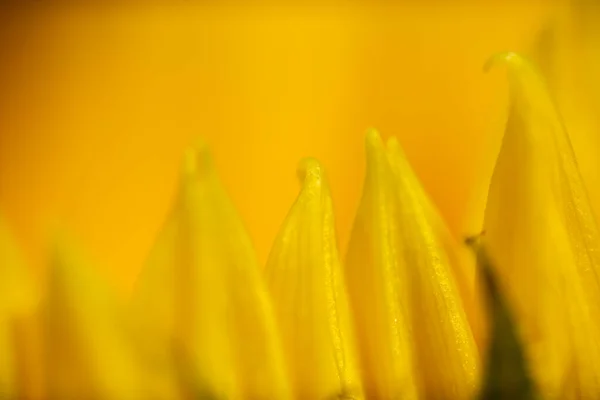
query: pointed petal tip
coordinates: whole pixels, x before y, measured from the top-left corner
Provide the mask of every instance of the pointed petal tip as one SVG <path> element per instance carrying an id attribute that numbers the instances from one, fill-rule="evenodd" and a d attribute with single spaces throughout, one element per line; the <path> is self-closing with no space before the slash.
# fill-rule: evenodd
<path id="1" fill-rule="evenodd" d="M 196 138 L 192 144 L 187 148 L 184 154 L 183 166 L 182 168 L 184 176 L 191 176 L 204 173 L 208 171 L 212 168 L 212 158 L 209 147 L 205 141 L 200 138 Z"/>
<path id="2" fill-rule="evenodd" d="M 367 168 L 375 162 L 385 150 L 384 144 L 380 134 L 375 128 L 369 128 L 366 133 L 365 143 L 366 151 L 367 164 Z"/>
<path id="3" fill-rule="evenodd" d="M 366 140 L 365 138 L 367 149 L 376 147 L 381 146 L 383 146 L 383 141 L 379 132 L 379 131 L 374 128 L 369 128 L 366 132 Z"/>
<path id="4" fill-rule="evenodd" d="M 544 76 L 538 70 L 534 63 L 524 56 L 514 52 L 505 52 L 499 53 L 491 57 L 484 65 L 484 71 L 488 72 L 495 67 L 504 65 L 507 69 L 511 95 L 514 99 L 515 95 L 524 93 L 525 88 L 533 88 L 537 91 L 547 92 Z M 531 89 L 527 89 L 529 92 Z"/>
<path id="5" fill-rule="evenodd" d="M 308 157 L 301 160 L 298 165 L 297 171 L 297 175 L 300 182 L 304 188 L 309 187 L 320 186 L 322 182 L 324 173 L 323 168 L 318 160 L 314 158 Z"/>
<path id="6" fill-rule="evenodd" d="M 398 139 L 394 135 L 387 140 L 386 145 L 386 149 L 387 153 L 393 160 L 397 161 L 404 160 L 403 162 L 406 163 L 406 157 L 403 149 Z"/>

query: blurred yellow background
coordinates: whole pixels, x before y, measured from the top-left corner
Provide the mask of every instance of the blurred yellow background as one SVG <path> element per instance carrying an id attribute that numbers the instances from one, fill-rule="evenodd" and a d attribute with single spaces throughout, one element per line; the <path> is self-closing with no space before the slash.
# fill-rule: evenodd
<path id="1" fill-rule="evenodd" d="M 396 5 L 350 2 L 344 6 L 331 3 L 325 6 L 197 5 L 190 2 L 144 5 L 50 5 L 43 2 L 0 10 L 0 208 L 26 251 L 27 258 L 37 271 L 42 271 L 45 241 L 55 221 L 73 231 L 100 265 L 125 290 L 131 287 L 174 197 L 181 153 L 194 136 L 204 136 L 211 146 L 222 179 L 254 241 L 260 261 L 264 264 L 274 237 L 297 193 L 296 162 L 305 155 L 319 158 L 328 171 L 336 213 L 340 247 L 344 250 L 362 187 L 364 164 L 363 145 L 365 129 L 374 126 L 386 136 L 397 135 L 418 176 L 456 234 L 463 234 L 482 181 L 493 165 L 495 144 L 501 139 L 506 91 L 504 74 L 483 74 L 482 67 L 489 56 L 502 50 L 530 51 L 549 16 L 549 7 L 540 1 L 424 2 L 411 1 Z"/>

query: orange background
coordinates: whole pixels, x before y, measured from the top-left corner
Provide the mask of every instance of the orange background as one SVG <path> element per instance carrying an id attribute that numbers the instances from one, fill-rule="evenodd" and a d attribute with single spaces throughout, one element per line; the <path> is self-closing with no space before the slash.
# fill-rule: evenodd
<path id="1" fill-rule="evenodd" d="M 182 151 L 195 135 L 203 136 L 212 147 L 219 172 L 254 241 L 260 261 L 264 262 L 276 233 L 297 193 L 296 162 L 304 156 L 317 156 L 327 168 L 336 210 L 340 246 L 344 250 L 361 190 L 364 166 L 363 143 L 365 129 L 373 125 L 386 136 L 397 135 L 419 177 L 456 234 L 463 234 L 477 204 L 485 177 L 491 170 L 503 126 L 506 89 L 504 74 L 484 74 L 481 69 L 488 56 L 502 50 L 529 51 L 548 13 L 540 2 L 453 2 L 410 2 L 398 5 L 349 3 L 343 6 L 195 5 L 191 2 L 147 5 L 50 6 L 42 4 L 1 9 L 0 27 L 0 207 L 37 271 L 43 271 L 44 248 L 50 227 L 57 221 L 74 232 L 99 265 L 124 289 L 130 288 L 172 202 Z"/>

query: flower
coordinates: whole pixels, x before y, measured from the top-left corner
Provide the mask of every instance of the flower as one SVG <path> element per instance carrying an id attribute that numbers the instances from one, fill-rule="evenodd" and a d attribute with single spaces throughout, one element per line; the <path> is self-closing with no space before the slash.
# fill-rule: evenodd
<path id="1" fill-rule="evenodd" d="M 589 399 L 600 394 L 600 355 L 598 311 L 600 291 L 598 250 L 600 236 L 571 142 L 557 106 L 560 90 L 546 84 L 532 65 L 513 52 L 495 56 L 488 65 L 504 64 L 508 69 L 510 100 L 508 121 L 487 194 L 482 233 L 465 240 L 473 254 L 465 254 L 424 190 L 396 138 L 384 141 L 374 129 L 366 137 L 367 172 L 346 255 L 339 255 L 332 191 L 323 165 L 314 158 L 303 159 L 298 168 L 301 189 L 276 238 L 263 271 L 243 224 L 218 177 L 217 168 L 204 142 L 196 142 L 185 153 L 178 195 L 149 255 L 132 297 L 124 301 L 115 284 L 90 265 L 67 234 L 55 232 L 49 259 L 48 276 L 39 282 L 26 274 L 16 244 L 0 220 L 0 351 L 0 391 L 7 398 L 177 399 L 181 398 L 352 399 L 495 398 Z M 553 63 L 541 63 L 546 72 Z"/>
<path id="2" fill-rule="evenodd" d="M 303 159 L 298 170 L 302 188 L 279 232 L 264 272 L 259 267 L 250 241 L 220 181 L 206 145 L 199 141 L 185 153 L 179 193 L 144 268 L 129 305 L 125 307 L 111 285 L 89 266 L 66 235 L 56 234 L 49 273 L 41 302 L 20 265 L 14 244 L 3 227 L 1 239 L 5 282 L 1 312 L 4 355 L 0 378 L 5 395 L 16 398 L 31 393 L 40 398 L 161 399 L 200 397 L 219 398 L 314 399 L 337 398 L 372 399 L 473 398 L 477 396 L 533 397 L 586 399 L 600 394 L 600 347 L 597 341 L 600 327 L 596 317 L 600 294 L 597 253 L 600 238 L 566 131 L 541 78 L 527 61 L 512 52 L 493 57 L 489 65 L 501 62 L 508 67 L 511 99 L 508 123 L 490 186 L 484 223 L 485 235 L 468 241 L 475 250 L 482 280 L 459 251 L 394 138 L 385 143 L 374 129 L 366 136 L 367 172 L 347 256 L 343 262 L 338 253 L 332 200 L 325 170 L 316 159 Z M 19 325 L 25 334 L 16 348 L 10 336 Z M 483 283 L 488 312 L 482 311 L 477 282 Z M 41 365 L 39 377 L 22 366 L 34 366 Z M 36 347 L 35 333 L 41 334 L 43 347 Z"/>

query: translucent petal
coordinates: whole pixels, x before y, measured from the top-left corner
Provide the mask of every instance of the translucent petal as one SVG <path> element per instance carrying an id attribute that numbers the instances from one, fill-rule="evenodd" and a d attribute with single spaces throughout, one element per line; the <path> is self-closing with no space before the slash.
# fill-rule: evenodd
<path id="1" fill-rule="evenodd" d="M 599 251 L 600 237 L 577 166 L 567 133 L 541 78 L 529 63 L 514 53 L 498 55 L 491 63 L 502 62 L 508 66 L 511 91 L 511 107 L 501 150 L 498 157 L 490 188 L 485 216 L 485 242 L 498 266 L 500 282 L 516 314 L 537 381 L 541 387 L 542 394 L 548 397 L 580 398 L 600 393 L 600 333 L 598 316 L 600 311 Z"/>
<path id="2" fill-rule="evenodd" d="M 478 353 L 454 275 L 455 270 L 451 264 L 439 227 L 441 221 L 411 168 L 396 140 L 389 140 L 388 153 L 393 179 L 394 198 L 397 215 L 395 222 L 399 236 L 397 246 L 398 268 L 405 270 L 404 274 L 407 279 L 411 320 L 417 363 L 422 381 L 422 393 L 427 398 L 443 398 L 466 399 L 471 397 L 477 383 L 478 375 Z M 472 295 L 467 286 L 463 291 Z"/>
<path id="3" fill-rule="evenodd" d="M 49 273 L 47 292 L 42 311 L 45 355 L 45 369 L 47 381 L 47 398 L 76 399 L 90 398 L 102 400 L 125 399 L 137 399 L 144 396 L 140 383 L 140 372 L 124 308 L 108 283 L 89 266 L 68 239 L 60 236 L 54 246 Z"/>
<path id="4" fill-rule="evenodd" d="M 477 290 L 475 264 L 469 251 L 460 244 L 450 232 L 443 219 L 432 202 L 424 191 L 418 179 L 412 170 L 396 138 L 392 137 L 388 140 L 387 149 L 398 191 L 399 200 L 402 207 L 408 210 L 408 215 L 414 215 L 413 219 L 406 219 L 406 223 L 420 224 L 420 230 L 430 236 L 429 240 L 436 249 L 432 253 L 439 253 L 444 260 L 443 274 L 448 274 L 450 280 L 454 280 L 456 284 L 463 308 L 473 335 L 480 349 L 486 346 L 484 335 L 483 314 L 479 290 Z M 452 302 L 451 297 L 447 300 Z"/>
<path id="5" fill-rule="evenodd" d="M 288 369 L 294 386 L 296 399 L 306 399 L 350 398 L 357 399 L 363 398 L 358 368 L 358 357 L 342 268 L 337 249 L 332 202 L 327 182 L 320 164 L 315 159 L 306 159 L 301 163 L 298 171 L 302 186 L 301 192 L 286 219 L 275 242 L 267 264 L 266 277 L 272 297 L 285 351 Z"/>
<path id="6" fill-rule="evenodd" d="M 347 260 L 348 285 L 355 314 L 368 396 L 385 399 L 398 398 L 469 398 L 474 392 L 477 380 L 477 351 L 443 244 L 435 234 L 433 226 L 437 222 L 430 219 L 432 209 L 396 143 L 392 141 L 387 154 L 378 134 L 372 130 L 367 136 L 367 174 L 363 196 L 352 235 Z"/>
<path id="7" fill-rule="evenodd" d="M 397 249 L 398 235 L 394 222 L 397 217 L 393 199 L 394 195 L 391 172 L 380 137 L 375 133 L 370 133 L 367 138 L 367 173 L 361 201 L 351 236 L 346 260 L 347 280 L 348 288 L 356 325 L 357 336 L 363 371 L 363 381 L 367 398 L 388 399 L 401 398 L 409 400 L 418 398 L 417 385 L 418 376 L 413 361 L 413 346 L 406 306 L 406 279 L 398 265 Z"/>
<path id="8" fill-rule="evenodd" d="M 133 301 L 133 308 L 144 326 L 152 333 L 146 339 L 148 349 L 154 342 L 154 334 L 168 347 L 178 349 L 176 353 L 188 366 L 196 392 L 209 393 L 213 396 L 230 398 L 289 399 L 289 387 L 285 377 L 284 365 L 268 295 L 260 273 L 251 243 L 232 205 L 220 184 L 207 149 L 200 143 L 187 152 L 178 200 L 151 254 L 140 279 Z M 155 361 L 160 364 L 165 362 L 165 354 L 154 353 Z"/>

